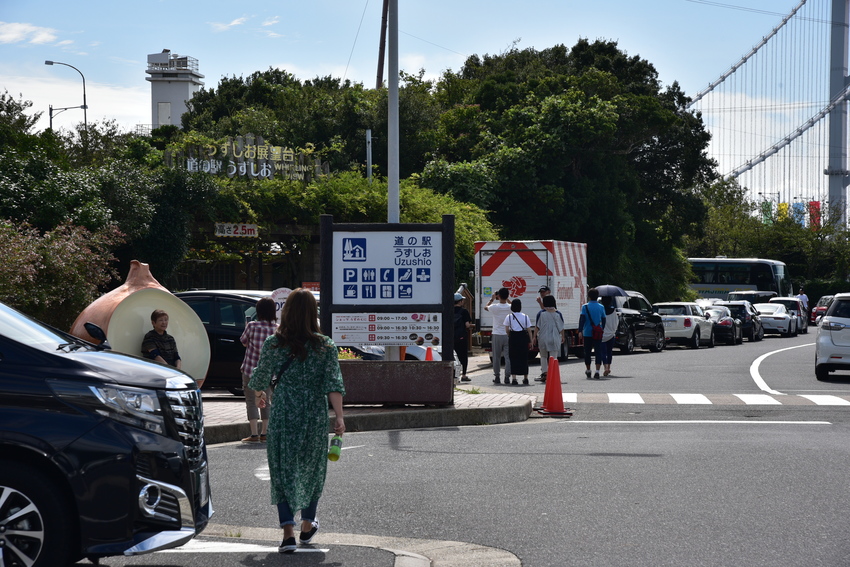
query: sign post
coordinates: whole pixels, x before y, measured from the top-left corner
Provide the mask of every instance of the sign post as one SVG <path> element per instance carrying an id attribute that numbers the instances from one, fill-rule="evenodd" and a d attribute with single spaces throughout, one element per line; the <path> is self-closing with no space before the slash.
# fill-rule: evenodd
<path id="1" fill-rule="evenodd" d="M 324 333 L 330 336 L 338 346 L 381 345 L 388 347 L 410 346 L 441 347 L 444 361 L 453 361 L 454 227 L 454 215 L 443 215 L 443 223 L 423 224 L 357 224 L 351 223 L 335 224 L 331 215 L 321 215 L 320 222 L 322 255 L 321 260 L 321 325 Z"/>

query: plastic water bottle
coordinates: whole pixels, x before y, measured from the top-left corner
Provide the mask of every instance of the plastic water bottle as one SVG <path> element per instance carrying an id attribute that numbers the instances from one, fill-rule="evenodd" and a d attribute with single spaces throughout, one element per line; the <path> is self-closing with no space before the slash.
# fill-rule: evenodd
<path id="1" fill-rule="evenodd" d="M 342 438 L 340 435 L 334 435 L 331 440 L 329 449 L 328 454 L 328 460 L 333 461 L 339 460 L 341 454 Z"/>

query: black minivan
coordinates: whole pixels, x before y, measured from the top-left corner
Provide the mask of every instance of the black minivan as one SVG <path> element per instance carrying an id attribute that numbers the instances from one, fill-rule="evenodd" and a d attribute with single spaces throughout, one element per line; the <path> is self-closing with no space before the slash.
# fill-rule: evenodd
<path id="1" fill-rule="evenodd" d="M 97 346 L 42 324 L 0 303 L 0 566 L 63 567 L 85 557 L 92 559 L 115 555 L 135 555 L 181 546 L 203 530 L 212 514 L 200 392 L 194 379 L 178 370 Z"/>

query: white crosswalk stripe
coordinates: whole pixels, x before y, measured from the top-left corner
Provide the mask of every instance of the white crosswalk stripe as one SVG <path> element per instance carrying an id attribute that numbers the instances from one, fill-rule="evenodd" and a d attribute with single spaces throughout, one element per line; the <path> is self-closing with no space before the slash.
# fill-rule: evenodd
<path id="1" fill-rule="evenodd" d="M 850 401 L 833 395 L 801 395 L 801 397 L 808 399 L 818 405 L 843 406 L 850 405 Z"/>
<path id="2" fill-rule="evenodd" d="M 782 405 L 780 401 L 773 397 L 765 394 L 733 394 L 748 405 Z"/>
<path id="3" fill-rule="evenodd" d="M 713 403 L 704 395 L 700 394 L 680 394 L 674 393 L 669 395 L 673 397 L 677 404 L 704 404 L 709 405 Z"/>
<path id="4" fill-rule="evenodd" d="M 634 393 L 609 393 L 608 395 L 610 403 L 641 404 L 645 403 L 643 399 L 640 394 Z"/>

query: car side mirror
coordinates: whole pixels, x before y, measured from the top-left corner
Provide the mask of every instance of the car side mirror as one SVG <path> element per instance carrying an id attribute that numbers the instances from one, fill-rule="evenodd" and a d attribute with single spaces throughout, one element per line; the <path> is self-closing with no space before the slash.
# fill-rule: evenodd
<path id="1" fill-rule="evenodd" d="M 85 322 L 84 327 L 87 333 L 94 339 L 98 341 L 95 345 L 98 350 L 111 350 L 111 346 L 109 344 L 105 333 L 102 328 L 95 324 L 90 322 Z"/>

